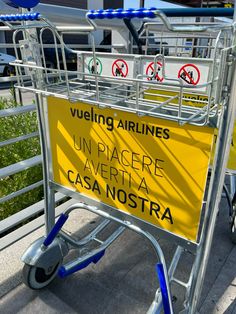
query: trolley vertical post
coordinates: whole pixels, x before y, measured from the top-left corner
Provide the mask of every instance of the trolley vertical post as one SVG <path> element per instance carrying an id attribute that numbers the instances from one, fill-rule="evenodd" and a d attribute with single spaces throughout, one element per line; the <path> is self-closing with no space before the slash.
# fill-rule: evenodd
<path id="1" fill-rule="evenodd" d="M 55 223 L 55 202 L 54 191 L 50 188 L 49 177 L 50 170 L 49 167 L 49 151 L 48 153 L 49 146 L 47 142 L 46 128 L 45 123 L 46 119 L 43 106 L 43 98 L 41 93 L 35 93 L 35 100 L 37 111 L 38 121 L 38 125 L 40 137 L 42 160 L 42 164 L 44 196 L 44 208 L 45 224 L 46 234 L 48 235 L 53 227 Z M 27 29 L 27 24 L 30 28 L 31 21 L 22 21 L 23 25 L 26 27 L 23 31 L 23 36 L 24 40 L 28 43 L 29 47 L 28 49 L 31 51 L 31 62 L 35 62 L 38 66 L 42 66 L 42 62 L 40 52 L 37 54 L 39 50 L 38 43 L 38 35 L 36 30 L 31 28 Z M 43 74 L 41 69 L 36 69 L 32 71 L 31 70 L 30 74 L 35 89 L 42 89 Z M 28 13 L 33 12 L 32 9 L 21 8 L 20 11 L 23 15 Z"/>
<path id="2" fill-rule="evenodd" d="M 223 187 L 226 167 L 228 159 L 231 141 L 231 136 L 226 136 L 232 133 L 235 121 L 236 105 L 235 107 L 236 91 L 236 65 L 235 56 L 236 50 L 232 51 L 233 61 L 233 73 L 229 71 L 226 79 L 225 86 L 229 90 L 226 90 L 228 100 L 224 106 L 224 111 L 221 122 L 218 145 L 212 172 L 208 195 L 210 199 L 207 200 L 208 206 L 206 209 L 207 215 L 204 223 L 201 237 L 198 249 L 197 250 L 196 257 L 192 272 L 192 278 L 190 286 L 188 306 L 190 314 L 195 314 L 197 310 L 197 307 L 202 290 L 203 282 L 209 258 L 210 252 L 215 226 L 222 191 Z M 233 44 L 236 44 L 236 39 L 235 24 L 233 26 Z M 233 19 L 234 23 L 236 22 L 236 11 L 235 9 Z"/>

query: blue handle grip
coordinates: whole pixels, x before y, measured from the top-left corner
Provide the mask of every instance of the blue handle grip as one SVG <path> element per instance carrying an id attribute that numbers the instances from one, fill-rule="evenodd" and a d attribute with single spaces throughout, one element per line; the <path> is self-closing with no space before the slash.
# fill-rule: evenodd
<path id="1" fill-rule="evenodd" d="M 0 21 L 5 21 L 9 22 L 16 21 L 30 21 L 39 20 L 41 16 L 40 17 L 40 13 L 29 13 L 27 14 L 16 14 L 4 15 L 0 15 Z"/>
<path id="2" fill-rule="evenodd" d="M 98 11 L 93 10 L 89 11 L 88 15 L 86 16 L 90 19 L 111 19 L 116 18 L 120 19 L 129 18 L 129 19 L 134 18 L 146 18 L 144 17 L 151 18 L 156 18 L 155 11 L 156 10 L 150 9 L 140 8 L 142 9 L 118 9 L 96 10 Z"/>
<path id="3" fill-rule="evenodd" d="M 89 258 L 81 263 L 78 264 L 68 270 L 63 266 L 62 265 L 58 272 L 59 277 L 63 278 L 75 272 L 83 269 L 87 267 L 90 263 L 94 263 L 95 264 L 104 256 L 105 252 L 105 250 L 104 250 L 100 252 L 96 254 L 96 255 Z"/>
<path id="4" fill-rule="evenodd" d="M 129 19 L 137 17 L 138 18 L 155 18 L 156 16 L 155 10 L 156 11 L 160 9 L 153 7 L 149 9 L 144 8 L 136 9 L 118 9 L 96 10 L 92 10 L 88 12 L 87 17 L 91 19 L 111 19 L 116 18 L 120 19 L 129 18 Z M 201 16 L 212 17 L 210 16 L 219 17 L 232 17 L 234 13 L 234 9 L 228 8 L 186 8 L 176 9 L 164 8 L 159 10 L 168 17 L 192 17 Z"/>
<path id="5" fill-rule="evenodd" d="M 64 224 L 68 218 L 69 216 L 62 213 L 53 227 L 45 239 L 43 243 L 46 247 L 50 245 L 56 237 L 59 232 Z"/>
<path id="6" fill-rule="evenodd" d="M 165 277 L 164 272 L 163 264 L 162 263 L 158 263 L 156 266 L 156 268 L 159 280 L 161 293 L 162 297 L 162 301 L 164 312 L 164 314 L 171 314 L 170 306 L 168 298 L 168 293 L 166 281 Z"/>

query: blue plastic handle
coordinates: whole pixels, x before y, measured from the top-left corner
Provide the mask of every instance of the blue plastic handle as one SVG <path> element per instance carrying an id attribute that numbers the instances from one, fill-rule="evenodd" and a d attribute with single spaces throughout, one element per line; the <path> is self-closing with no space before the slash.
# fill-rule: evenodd
<path id="1" fill-rule="evenodd" d="M 156 266 L 156 268 L 159 280 L 161 293 L 162 297 L 162 301 L 164 312 L 164 314 L 171 314 L 170 306 L 168 298 L 168 293 L 166 281 L 165 277 L 164 272 L 163 264 L 162 263 L 158 263 Z"/>
<path id="2" fill-rule="evenodd" d="M 156 17 L 155 12 L 155 10 L 143 8 L 139 9 L 118 9 L 96 10 L 98 11 L 93 10 L 89 11 L 88 15 L 86 16 L 90 19 L 111 19 L 116 18 L 120 19 L 129 18 L 129 19 L 134 18 L 146 18 L 144 17 L 150 18 L 154 18 Z"/>
<path id="3" fill-rule="evenodd" d="M 16 14 L 4 15 L 0 15 L 0 21 L 5 21 L 9 22 L 18 21 L 30 21 L 39 20 L 41 16 L 40 17 L 40 13 L 28 13 L 26 14 Z"/>
<path id="4" fill-rule="evenodd" d="M 50 245 L 56 237 L 59 232 L 64 224 L 67 220 L 69 216 L 62 213 L 53 227 L 45 239 L 43 243 L 46 247 Z"/>
<path id="5" fill-rule="evenodd" d="M 160 9 L 153 7 L 149 9 L 145 8 L 135 9 L 118 9 L 96 10 L 92 10 L 88 12 L 87 17 L 90 19 L 112 19 L 116 18 L 120 19 L 129 18 L 129 19 L 134 18 L 155 18 L 156 14 L 155 12 Z M 176 9 L 164 8 L 159 10 L 169 17 L 192 17 L 201 16 L 212 17 L 210 16 L 219 17 L 232 17 L 234 13 L 234 10 L 230 8 L 186 8 Z"/>
<path id="6" fill-rule="evenodd" d="M 73 273 L 83 269 L 87 267 L 88 265 L 92 263 L 96 264 L 104 255 L 105 254 L 105 250 L 104 250 L 89 258 L 83 262 L 75 266 L 68 270 L 66 270 L 64 266 L 61 266 L 58 272 L 59 277 L 63 278 Z"/>

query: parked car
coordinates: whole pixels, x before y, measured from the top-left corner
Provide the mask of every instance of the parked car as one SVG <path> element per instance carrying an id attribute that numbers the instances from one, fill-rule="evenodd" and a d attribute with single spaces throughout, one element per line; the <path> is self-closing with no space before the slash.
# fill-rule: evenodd
<path id="1" fill-rule="evenodd" d="M 161 42 L 157 40 L 152 33 L 148 35 L 151 37 L 148 40 L 148 45 L 147 54 L 149 55 L 153 55 L 162 54 L 166 56 L 170 55 L 169 54 L 169 50 L 168 43 L 166 42 Z M 111 51 L 111 33 L 108 34 L 108 35 L 104 37 L 99 46 L 104 46 L 97 49 L 98 52 L 106 52 L 110 53 Z M 134 43 L 133 52 L 134 54 L 138 54 L 140 52 L 139 51 L 136 45 Z M 140 39 L 140 42 L 142 46 L 143 53 L 144 53 L 145 39 Z M 107 45 L 107 49 L 106 47 L 103 47 Z"/>
<path id="2" fill-rule="evenodd" d="M 44 51 L 46 63 L 46 65 L 48 68 L 55 69 L 58 67 L 57 64 L 56 53 L 55 48 L 45 48 Z M 69 70 L 73 71 L 77 70 L 77 56 L 76 54 L 69 51 L 70 50 L 65 49 L 65 55 L 67 66 L 67 70 Z M 62 68 L 63 70 L 63 61 L 61 48 L 58 48 L 58 56 L 61 70 Z"/>
<path id="3" fill-rule="evenodd" d="M 14 61 L 16 58 L 13 56 L 8 54 L 2 53 L 0 51 L 0 75 L 5 76 L 10 76 L 15 74 L 15 69 L 13 65 L 12 67 L 9 63 Z"/>

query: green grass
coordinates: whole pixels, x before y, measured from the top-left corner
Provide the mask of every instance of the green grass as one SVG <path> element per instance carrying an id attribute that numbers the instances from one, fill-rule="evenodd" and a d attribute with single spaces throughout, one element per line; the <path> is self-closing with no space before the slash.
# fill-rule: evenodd
<path id="1" fill-rule="evenodd" d="M 0 120 L 1 125 L 0 130 L 0 142 L 26 134 L 33 132 L 37 130 L 37 116 L 35 112 L 30 112 L 15 116 L 2 118 Z M 39 138 L 35 137 L 27 140 L 18 142 L 14 144 L 8 145 L 0 148 L 0 168 L 2 168 L 37 155 L 40 154 L 40 147 Z M 0 198 L 25 187 L 42 179 L 42 171 L 41 166 L 36 166 L 16 174 L 12 175 L 0 180 Z M 0 220 L 5 218 L 29 206 L 42 199 L 43 195 L 43 191 L 42 186 L 20 196 L 16 197 L 11 200 L 0 205 Z M 17 107 L 18 105 L 13 98 L 8 99 L 0 98 L 0 110 L 4 109 Z"/>

